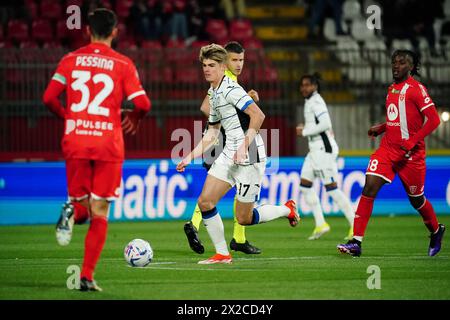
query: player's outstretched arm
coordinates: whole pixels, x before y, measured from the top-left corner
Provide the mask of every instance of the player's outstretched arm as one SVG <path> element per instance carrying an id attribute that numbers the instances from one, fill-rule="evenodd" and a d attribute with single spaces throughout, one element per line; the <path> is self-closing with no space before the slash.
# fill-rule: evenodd
<path id="1" fill-rule="evenodd" d="M 403 140 L 401 147 L 401 149 L 408 153 L 415 147 L 418 142 L 423 140 L 427 136 L 433 132 L 440 124 L 440 120 L 439 116 L 435 107 L 429 107 L 422 111 L 423 115 L 427 117 L 427 121 L 423 126 L 414 136 L 407 140 Z"/>
<path id="2" fill-rule="evenodd" d="M 147 95 L 143 94 L 135 97 L 132 101 L 135 106 L 134 110 L 130 112 L 125 113 L 125 117 L 122 121 L 122 128 L 124 133 L 133 135 L 137 132 L 140 122 L 151 109 L 151 103 Z"/>
<path id="3" fill-rule="evenodd" d="M 192 151 L 177 165 L 176 170 L 179 172 L 184 172 L 187 165 L 194 159 L 201 156 L 205 152 L 210 149 L 211 146 L 213 146 L 220 132 L 220 123 L 218 123 L 213 125 L 209 124 L 208 129 L 202 138 L 202 139 Z"/>
<path id="4" fill-rule="evenodd" d="M 45 106 L 53 113 L 61 119 L 65 119 L 65 110 L 59 99 L 60 94 L 65 90 L 65 86 L 60 82 L 53 80 L 51 80 L 48 86 L 45 91 L 42 99 Z"/>
<path id="5" fill-rule="evenodd" d="M 206 95 L 201 105 L 200 110 L 205 117 L 208 118 L 209 118 L 210 110 L 209 97 L 210 96 Z"/>
<path id="6" fill-rule="evenodd" d="M 374 137 L 378 137 L 376 136 L 380 135 L 385 132 L 386 128 L 386 123 L 381 123 L 383 124 L 377 124 L 371 127 L 370 128 L 368 131 L 368 136 L 373 138 Z"/>

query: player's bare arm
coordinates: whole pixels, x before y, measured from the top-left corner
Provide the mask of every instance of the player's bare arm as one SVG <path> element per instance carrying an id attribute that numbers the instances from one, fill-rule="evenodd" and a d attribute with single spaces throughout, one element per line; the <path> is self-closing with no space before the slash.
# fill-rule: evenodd
<path id="1" fill-rule="evenodd" d="M 200 110 L 205 117 L 208 118 L 209 116 L 210 110 L 209 97 L 210 96 L 206 95 L 201 105 Z"/>
<path id="2" fill-rule="evenodd" d="M 368 131 L 368 136 L 371 137 L 376 137 L 380 135 L 385 132 L 386 128 L 386 123 L 380 123 L 382 124 L 377 124 L 373 126 L 370 127 Z"/>
<path id="3" fill-rule="evenodd" d="M 299 123 L 301 124 L 298 124 L 296 128 L 296 132 L 297 136 L 302 137 L 303 135 L 304 124 L 303 123 Z"/>
<path id="4" fill-rule="evenodd" d="M 209 150 L 214 144 L 220 132 L 220 123 L 216 124 L 207 126 L 209 127 L 202 139 L 192 151 L 177 165 L 176 170 L 179 172 L 184 172 L 186 166 L 194 159 L 201 156 L 205 152 Z"/>
<path id="5" fill-rule="evenodd" d="M 253 141 L 259 130 L 260 129 L 265 118 L 265 116 L 261 109 L 254 103 L 251 103 L 244 111 L 250 118 L 250 122 L 249 127 L 246 133 L 244 141 L 238 149 L 234 157 L 235 163 L 240 163 L 246 159 L 247 155 L 247 151 L 250 145 Z"/>

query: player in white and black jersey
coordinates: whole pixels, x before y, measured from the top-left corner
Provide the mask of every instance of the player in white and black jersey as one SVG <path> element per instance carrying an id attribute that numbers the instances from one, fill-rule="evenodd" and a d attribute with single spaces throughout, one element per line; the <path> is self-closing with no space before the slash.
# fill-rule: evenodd
<path id="1" fill-rule="evenodd" d="M 216 254 L 210 258 L 199 262 L 199 264 L 232 263 L 232 259 L 225 240 L 223 223 L 215 205 L 232 187 L 236 186 L 237 193 L 236 212 L 236 218 L 241 225 L 253 225 L 273 220 L 280 217 L 287 217 L 291 226 L 296 226 L 300 220 L 294 200 L 290 200 L 284 205 L 279 206 L 271 205 L 263 205 L 255 208 L 254 204 L 259 198 L 261 184 L 265 169 L 265 161 L 266 155 L 263 141 L 258 132 L 263 122 L 265 115 L 240 85 L 228 78 L 225 74 L 227 53 L 224 48 L 216 44 L 201 47 L 199 59 L 202 64 L 205 79 L 212 85 L 209 91 L 210 107 L 209 128 L 199 143 L 177 166 L 177 171 L 184 172 L 186 166 L 195 158 L 199 157 L 213 145 L 217 138 L 221 125 L 224 129 L 226 134 L 226 142 L 224 150 L 214 162 L 208 174 L 198 201 L 204 224 L 215 247 Z"/>
<path id="2" fill-rule="evenodd" d="M 232 41 L 227 43 L 224 47 L 227 52 L 227 68 L 224 74 L 234 81 L 238 83 L 238 77 L 243 70 L 245 57 L 245 50 L 239 42 Z M 237 198 L 236 195 L 232 207 L 234 219 L 233 228 L 233 237 L 229 244 L 230 250 L 239 251 L 248 254 L 260 254 L 261 250 L 248 241 L 246 235 L 246 227 L 239 224 L 236 218 L 235 210 Z M 184 224 L 184 229 L 190 248 L 195 252 L 200 254 L 204 253 L 204 247 L 199 237 L 199 232 L 202 220 L 202 216 L 200 208 L 196 205 L 190 220 Z M 203 155 L 203 166 L 208 171 L 211 167 L 213 162 L 220 154 L 225 146 L 226 136 L 223 128 L 221 126 L 219 138 L 211 149 Z M 200 109 L 207 119 L 209 118 L 210 108 L 209 96 L 206 95 L 201 105 Z M 251 98 L 257 103 L 259 102 L 259 94 L 253 89 L 247 92 Z M 205 133 L 208 127 L 208 123 L 206 121 Z"/>
<path id="3" fill-rule="evenodd" d="M 333 134 L 331 121 L 326 104 L 320 93 L 319 75 L 303 75 L 300 82 L 300 92 L 305 99 L 304 112 L 305 124 L 299 124 L 297 127 L 297 135 L 308 138 L 309 152 L 306 157 L 301 172 L 301 178 L 300 189 L 304 196 L 306 203 L 311 207 L 315 221 L 315 228 L 308 240 L 318 239 L 324 234 L 330 231 L 330 225 L 325 221 L 319 199 L 316 193 L 312 187 L 313 182 L 315 178 L 321 178 L 327 192 L 338 205 L 340 209 L 345 215 L 350 225 L 350 229 L 346 238 L 350 239 L 353 235 L 353 228 L 354 212 L 349 199 L 344 194 L 337 186 L 337 177 L 338 171 L 336 162 L 339 150 Z"/>

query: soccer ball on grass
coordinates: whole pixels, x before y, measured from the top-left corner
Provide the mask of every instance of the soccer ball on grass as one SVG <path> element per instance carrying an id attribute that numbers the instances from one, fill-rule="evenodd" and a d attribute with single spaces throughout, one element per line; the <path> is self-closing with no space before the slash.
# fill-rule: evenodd
<path id="1" fill-rule="evenodd" d="M 144 267 L 148 265 L 152 261 L 153 257 L 153 251 L 150 245 L 147 241 L 140 239 L 134 239 L 128 243 L 124 250 L 124 255 L 125 259 L 130 266 L 135 267 Z"/>

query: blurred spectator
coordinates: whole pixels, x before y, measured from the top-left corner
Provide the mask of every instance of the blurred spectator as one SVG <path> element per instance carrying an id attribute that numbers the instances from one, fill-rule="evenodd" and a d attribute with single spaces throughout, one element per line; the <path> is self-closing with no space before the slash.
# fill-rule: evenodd
<path id="1" fill-rule="evenodd" d="M 134 26 L 135 34 L 141 37 L 145 40 L 153 40 L 157 39 L 161 36 L 162 30 L 162 6 L 160 1 L 154 0 L 146 1 L 148 0 L 135 0 L 130 10 L 130 17 L 131 21 Z"/>
<path id="2" fill-rule="evenodd" d="M 199 4 L 202 9 L 203 13 L 206 16 L 207 20 L 209 18 L 226 20 L 226 16 L 224 11 L 222 7 L 220 6 L 220 2 L 216 0 L 199 0 Z"/>
<path id="3" fill-rule="evenodd" d="M 309 27 L 308 38 L 313 38 L 322 37 L 323 25 L 325 16 L 327 16 L 328 11 L 331 10 L 331 14 L 334 20 L 336 33 L 338 35 L 346 35 L 342 28 L 342 7 L 345 0 L 317 0 L 310 3 L 310 7 L 311 11 L 310 13 L 311 19 L 309 23 Z"/>
<path id="4" fill-rule="evenodd" d="M 102 0 L 84 0 L 82 5 L 81 8 L 81 14 L 82 16 L 83 24 L 87 24 L 87 18 L 89 13 L 98 8 L 103 8 L 104 6 L 101 1 Z"/>
<path id="5" fill-rule="evenodd" d="M 236 18 L 244 18 L 246 15 L 246 9 L 245 0 L 221 0 L 221 5 L 225 12 L 226 17 L 229 21 L 232 20 Z"/>
<path id="6" fill-rule="evenodd" d="M 206 19 L 207 19 L 200 6 L 198 0 L 189 0 L 187 6 L 187 16 L 189 17 L 188 21 L 188 25 L 190 37 L 187 40 L 187 46 L 194 41 L 199 40 L 207 40 L 208 37 L 205 31 L 206 23 Z"/>
<path id="7" fill-rule="evenodd" d="M 29 22 L 31 21 L 31 15 L 28 11 L 24 0 L 7 0 L 0 2 L 0 25 L 4 25 L 10 20 L 16 19 L 25 20 Z"/>
<path id="8" fill-rule="evenodd" d="M 186 0 L 161 0 L 163 5 L 162 11 L 163 15 L 164 35 L 169 37 L 169 39 L 173 41 L 185 39 L 188 37 L 188 25 L 186 13 Z"/>
<path id="9" fill-rule="evenodd" d="M 437 56 L 436 43 L 436 37 L 433 25 L 436 18 L 444 17 L 443 10 L 443 0 L 430 1 L 414 0 L 400 0 L 396 1 L 382 0 L 380 2 L 383 14 L 382 16 L 383 34 L 386 38 L 386 45 L 389 51 L 391 51 L 392 43 L 393 39 L 406 39 L 410 40 L 412 47 L 416 52 L 420 52 L 418 36 L 423 36 L 426 40 L 432 55 Z"/>

